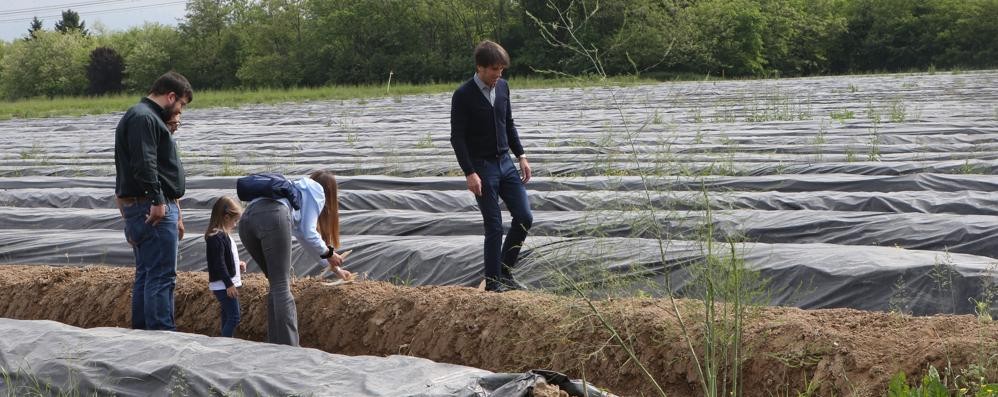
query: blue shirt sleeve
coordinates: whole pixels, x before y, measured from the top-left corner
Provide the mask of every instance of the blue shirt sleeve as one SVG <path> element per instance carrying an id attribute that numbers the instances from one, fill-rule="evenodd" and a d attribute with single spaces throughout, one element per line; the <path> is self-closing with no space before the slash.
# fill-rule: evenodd
<path id="1" fill-rule="evenodd" d="M 307 256 L 323 262 L 325 262 L 319 257 L 327 251 L 326 244 L 317 230 L 318 218 L 325 204 L 325 197 L 324 190 L 320 184 L 307 176 L 293 183 L 302 192 L 302 202 L 301 209 L 294 216 L 293 234 L 305 251 Z"/>

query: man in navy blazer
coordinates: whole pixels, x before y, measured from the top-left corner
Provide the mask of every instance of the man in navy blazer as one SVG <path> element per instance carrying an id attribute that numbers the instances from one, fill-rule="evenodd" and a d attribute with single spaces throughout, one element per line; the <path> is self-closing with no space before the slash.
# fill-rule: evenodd
<path id="1" fill-rule="evenodd" d="M 510 61 L 507 52 L 497 43 L 487 40 L 480 43 L 475 50 L 476 73 L 474 77 L 459 87 L 453 95 L 451 114 L 451 141 L 459 164 L 466 177 L 467 187 L 475 196 L 483 217 L 485 230 L 484 259 L 486 290 L 500 292 L 523 288 L 513 277 L 511 270 L 515 266 L 522 246 L 533 220 L 525 187 L 531 176 L 531 169 L 526 157 L 513 121 L 508 83 L 500 77 Z M 502 240 L 503 229 L 499 199 L 504 202 L 513 218 L 504 243 Z M 510 159 L 510 151 L 517 159 L 523 176 Z"/>

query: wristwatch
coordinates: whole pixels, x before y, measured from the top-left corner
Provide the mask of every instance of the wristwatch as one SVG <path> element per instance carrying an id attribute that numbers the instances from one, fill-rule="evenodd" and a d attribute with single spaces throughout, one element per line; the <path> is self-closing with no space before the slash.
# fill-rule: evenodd
<path id="1" fill-rule="evenodd" d="M 516 157 L 518 161 L 519 160 L 525 159 L 528 157 L 524 154 L 521 155 Z"/>
<path id="2" fill-rule="evenodd" d="M 331 257 L 332 257 L 335 252 L 332 246 L 331 245 L 327 245 L 327 252 L 321 255 L 320 256 L 321 259 L 327 259 Z"/>

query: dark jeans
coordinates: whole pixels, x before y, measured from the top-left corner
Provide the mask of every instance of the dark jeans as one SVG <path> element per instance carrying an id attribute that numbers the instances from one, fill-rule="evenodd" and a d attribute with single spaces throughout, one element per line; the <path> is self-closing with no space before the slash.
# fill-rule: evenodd
<path id="1" fill-rule="evenodd" d="M 132 294 L 132 328 L 151 330 L 176 330 L 174 319 L 174 292 L 176 281 L 176 270 L 178 250 L 178 206 L 172 202 L 167 204 L 166 216 L 155 226 L 145 223 L 146 216 L 149 212 L 151 203 L 147 201 L 122 205 L 125 221 L 125 236 L 132 246 L 136 264 L 135 277 Z"/>
<path id="2" fill-rule="evenodd" d="M 226 290 L 213 290 L 214 295 L 221 305 L 221 336 L 228 337 L 233 337 L 236 328 L 240 321 L 240 306 L 237 298 L 230 298 L 227 294 Z"/>
<path id="3" fill-rule="evenodd" d="M 241 242 L 268 280 L 269 284 L 267 313 L 268 323 L 267 341 L 271 343 L 299 346 L 298 323 L 296 305 L 291 290 L 291 249 L 292 245 L 290 209 L 278 201 L 264 199 L 254 203 L 247 208 L 240 221 L 239 232 Z"/>
<path id="4" fill-rule="evenodd" d="M 477 159 L 473 161 L 475 169 L 482 182 L 482 196 L 476 198 L 483 217 L 485 234 L 484 249 L 485 280 L 505 282 L 512 279 L 511 270 L 516 264 L 522 245 L 532 224 L 533 219 L 525 188 L 518 171 L 509 155 L 504 155 L 497 159 Z M 500 198 L 506 206 L 512 217 L 511 225 L 504 242 L 502 241 L 503 229 Z"/>

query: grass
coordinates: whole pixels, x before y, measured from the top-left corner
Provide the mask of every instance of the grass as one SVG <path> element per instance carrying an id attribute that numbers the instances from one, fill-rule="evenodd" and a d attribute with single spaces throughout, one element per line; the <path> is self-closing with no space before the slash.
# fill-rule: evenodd
<path id="1" fill-rule="evenodd" d="M 682 266 L 691 278 L 684 294 L 701 300 L 690 307 L 680 303 L 674 293 L 670 271 L 665 271 L 665 280 L 659 291 L 667 296 L 673 313 L 678 320 L 680 340 L 692 359 L 692 366 L 697 372 L 702 395 L 713 397 L 743 395 L 742 364 L 748 353 L 742 339 L 745 323 L 761 288 L 758 276 L 746 268 L 735 241 L 715 235 L 709 191 L 701 185 L 703 204 L 707 210 L 702 221 L 697 223 L 697 237 L 701 251 L 700 259 Z M 657 242 L 659 257 L 662 263 L 669 263 L 668 254 L 672 231 L 664 228 L 652 197 L 658 193 L 651 182 L 636 148 L 638 138 L 649 124 L 655 124 L 657 114 L 643 124 L 632 125 L 624 113 L 624 107 L 612 88 L 607 93 L 613 110 L 621 119 L 619 147 L 627 153 L 621 160 L 633 164 L 642 182 L 637 191 L 642 195 L 651 239 Z M 590 293 L 581 288 L 578 280 L 559 272 L 559 279 L 570 286 L 576 298 L 585 303 L 589 314 L 597 318 L 595 326 L 603 328 L 626 354 L 629 364 L 637 366 L 642 376 L 658 396 L 666 396 L 665 392 L 653 374 L 649 372 L 637 353 L 651 347 L 637 342 L 627 334 L 627 325 L 610 322 L 593 303 Z M 605 76 L 598 53 L 593 47 L 579 40 L 559 8 L 549 1 L 548 6 L 561 16 L 564 28 L 549 27 L 531 14 L 546 41 L 553 46 L 566 48 L 587 58 L 597 72 Z M 811 119 L 810 99 L 804 104 L 777 91 L 761 109 L 757 103 L 746 121 Z M 696 125 L 704 122 L 702 108 L 695 106 L 689 118 Z M 733 155 L 737 146 L 726 143 Z M 708 172 L 716 175 L 713 164 Z M 566 42 L 557 37 L 568 37 Z"/>
<path id="2" fill-rule="evenodd" d="M 905 372 L 898 372 L 890 380 L 887 393 L 889 397 L 957 396 L 998 397 L 998 354 L 995 354 L 995 342 L 987 338 L 983 332 L 984 327 L 992 323 L 991 306 L 998 294 L 992 280 L 997 264 L 989 267 L 988 276 L 982 279 L 980 298 L 970 298 L 978 324 L 977 355 L 972 362 L 964 368 L 954 368 L 947 357 L 942 373 L 933 365 L 928 365 L 925 375 L 911 385 Z M 933 284 L 933 290 L 940 294 L 951 293 L 951 312 L 956 313 L 956 301 L 953 297 L 954 283 L 953 277 L 955 272 L 952 268 L 953 262 L 947 252 L 945 257 L 937 260 L 929 274 Z M 891 298 L 891 313 L 898 316 L 911 315 L 906 311 L 908 302 L 912 297 L 905 286 L 904 278 L 899 278 L 894 287 L 894 293 Z"/>
<path id="3" fill-rule="evenodd" d="M 25 160 L 39 159 L 43 157 L 46 153 L 40 142 L 34 140 L 30 149 L 24 149 L 19 152 L 20 159 Z"/>
<path id="4" fill-rule="evenodd" d="M 251 104 L 297 103 L 318 100 L 359 100 L 365 103 L 368 98 L 396 98 L 402 95 L 433 94 L 452 92 L 460 82 L 425 84 L 392 84 L 391 93 L 386 93 L 384 85 L 344 85 L 317 87 L 281 89 L 256 89 L 198 90 L 196 86 L 194 100 L 188 109 L 227 107 L 235 107 Z M 105 114 L 123 111 L 136 103 L 141 94 L 131 93 L 96 97 L 83 96 L 79 97 L 36 98 L 13 101 L 0 101 L 0 120 Z M 587 77 L 575 78 L 548 78 L 527 77 L 510 79 L 510 85 L 518 89 L 533 89 L 596 86 L 604 84 L 601 80 Z M 625 76 L 611 79 L 611 83 L 617 85 L 653 84 L 655 80 Z"/>
<path id="5" fill-rule="evenodd" d="M 117 396 L 113 393 L 103 393 L 96 391 L 85 393 L 80 391 L 77 371 L 70 368 L 68 374 L 67 385 L 61 388 L 38 377 L 31 368 L 11 371 L 0 365 L 0 396 L 9 397 L 78 397 L 91 396 L 95 397 L 106 396 Z"/>
<path id="6" fill-rule="evenodd" d="M 759 97 L 749 98 L 752 107 L 748 110 L 749 114 L 745 117 L 745 121 L 751 123 L 758 122 L 808 120 L 813 119 L 813 113 L 810 95 L 805 98 L 801 98 L 796 95 L 786 92 L 779 88 L 775 88 L 768 94 L 760 98 Z"/>
<path id="7" fill-rule="evenodd" d="M 430 132 L 427 132 L 415 145 L 416 148 L 426 149 L 430 149 L 435 148 L 432 135 Z"/>
<path id="8" fill-rule="evenodd" d="M 894 98 L 888 106 L 890 117 L 891 122 L 900 123 L 906 121 L 908 114 L 907 110 L 907 106 L 904 101 L 900 98 Z"/>
<path id="9" fill-rule="evenodd" d="M 830 116 L 833 120 L 841 122 L 851 119 L 855 117 L 855 114 L 852 110 L 844 109 L 840 111 L 832 111 Z"/>
<path id="10" fill-rule="evenodd" d="M 233 154 L 231 149 L 223 145 L 222 150 L 222 164 L 220 169 L 218 175 L 223 176 L 241 176 L 246 174 L 246 170 L 238 165 L 238 162 Z"/>
<path id="11" fill-rule="evenodd" d="M 870 130 L 869 145 L 869 150 L 867 154 L 867 161 L 879 161 L 881 156 L 880 149 L 881 138 L 879 133 L 879 129 L 878 124 L 874 123 Z"/>

